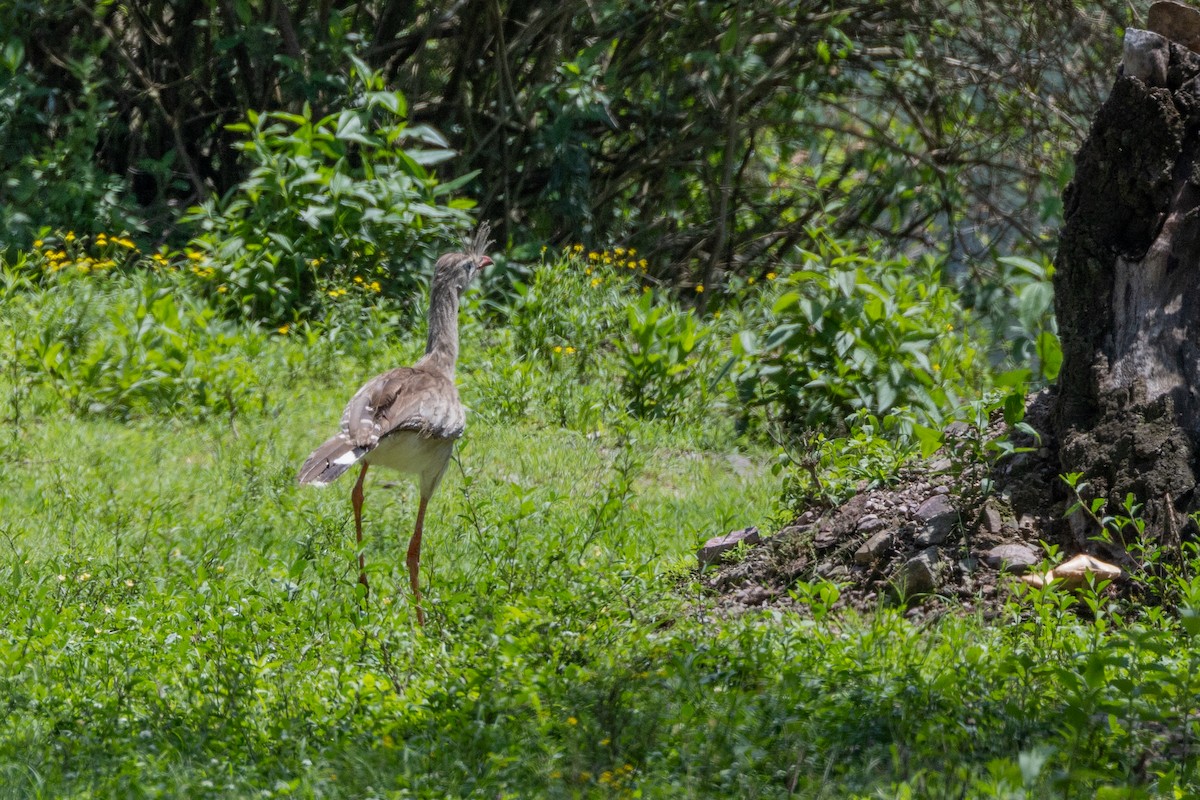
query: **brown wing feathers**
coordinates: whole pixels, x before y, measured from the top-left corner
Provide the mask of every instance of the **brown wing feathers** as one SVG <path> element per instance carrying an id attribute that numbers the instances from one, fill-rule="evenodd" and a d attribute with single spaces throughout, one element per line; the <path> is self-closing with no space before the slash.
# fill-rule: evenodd
<path id="1" fill-rule="evenodd" d="M 325 442 L 311 454 L 298 473 L 297 479 L 300 484 L 324 485 L 334 480 L 346 471 L 372 448 L 357 446 L 343 433 L 339 433 Z"/>

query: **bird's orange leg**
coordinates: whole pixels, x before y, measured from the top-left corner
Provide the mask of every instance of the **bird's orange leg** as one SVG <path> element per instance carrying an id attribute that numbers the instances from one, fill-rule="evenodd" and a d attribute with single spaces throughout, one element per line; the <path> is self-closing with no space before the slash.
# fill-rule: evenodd
<path id="1" fill-rule="evenodd" d="M 364 463 L 357 481 L 353 489 L 351 497 L 356 529 L 356 539 L 359 551 L 358 556 L 360 571 L 358 582 L 362 584 L 366 590 L 366 593 L 369 597 L 369 587 L 365 571 L 365 561 L 362 549 L 362 505 L 364 497 L 363 488 L 365 477 L 367 473 L 368 465 Z"/>
<path id="2" fill-rule="evenodd" d="M 414 532 L 409 544 L 407 555 L 407 564 L 410 575 L 410 583 L 415 598 L 418 624 L 423 627 L 425 621 L 423 609 L 421 603 L 422 598 L 419 586 L 418 574 L 419 568 L 421 543 L 423 528 L 423 522 L 428 501 L 428 497 L 422 496 L 419 505 Z"/>

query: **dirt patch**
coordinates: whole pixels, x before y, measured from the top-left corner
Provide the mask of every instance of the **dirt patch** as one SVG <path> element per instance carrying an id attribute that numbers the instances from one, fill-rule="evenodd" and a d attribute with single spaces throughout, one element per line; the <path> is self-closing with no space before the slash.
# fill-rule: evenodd
<path id="1" fill-rule="evenodd" d="M 989 439 L 1007 435 L 1016 444 L 1037 449 L 1005 458 L 995 469 L 955 458 L 962 451 L 966 427 L 948 429 L 948 445 L 928 460 L 902 471 L 893 485 L 865 489 L 837 508 L 811 509 L 749 551 L 741 561 L 708 568 L 701 578 L 723 611 L 793 606 L 791 591 L 798 581 L 830 580 L 842 588 L 838 605 L 872 611 L 882 603 L 905 604 L 910 615 L 921 616 L 948 606 L 990 614 L 1003 603 L 1010 579 L 1045 557 L 1042 541 L 1059 545 L 1067 554 L 1076 552 L 1069 526 L 1063 520 L 1068 498 L 1059 474 L 1055 443 L 1047 437 L 1055 398 L 1047 391 L 1031 397 L 1025 421 L 1042 435 L 1040 441 L 1008 430 L 1001 419 L 994 420 L 986 435 Z M 981 488 L 988 477 L 995 486 L 986 496 Z"/>

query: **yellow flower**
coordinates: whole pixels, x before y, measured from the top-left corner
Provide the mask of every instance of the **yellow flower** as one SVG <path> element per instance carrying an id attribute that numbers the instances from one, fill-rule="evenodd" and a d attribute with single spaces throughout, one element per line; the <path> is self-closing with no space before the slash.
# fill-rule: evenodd
<path id="1" fill-rule="evenodd" d="M 203 256 L 199 251 L 189 249 L 186 252 L 186 257 L 190 260 L 197 261 L 202 260 Z"/>
<path id="2" fill-rule="evenodd" d="M 372 281 L 369 286 L 370 290 L 376 293 L 381 292 L 381 284 L 377 281 Z"/>
<path id="3" fill-rule="evenodd" d="M 749 285 L 754 285 L 757 279 L 752 276 L 748 278 L 747 283 Z"/>
<path id="4" fill-rule="evenodd" d="M 84 572 L 78 576 L 77 580 L 81 582 L 86 582 L 91 578 L 91 574 L 88 572 Z"/>
<path id="5" fill-rule="evenodd" d="M 76 240 L 76 235 L 72 232 L 68 232 L 64 238 L 66 242 L 70 243 Z"/>
<path id="6" fill-rule="evenodd" d="M 933 371 L 936 372 L 940 372 L 941 368 L 939 364 L 934 364 L 933 367 Z"/>
<path id="7" fill-rule="evenodd" d="M 575 348 L 571 346 L 567 346 L 564 352 L 568 355 L 574 354 L 577 350 Z"/>
<path id="8" fill-rule="evenodd" d="M 562 353 L 563 349 L 562 346 L 555 346 L 552 350 L 556 353 Z"/>
<path id="9" fill-rule="evenodd" d="M 35 248 L 39 248 L 43 247 L 44 242 L 40 239 L 33 241 L 33 247 Z"/>
<path id="10" fill-rule="evenodd" d="M 611 742 L 611 739 L 607 737 L 599 741 L 599 745 L 602 747 L 608 746 Z"/>
<path id="11" fill-rule="evenodd" d="M 766 276 L 767 280 L 772 281 L 776 279 L 778 275 L 774 272 L 768 272 Z"/>
<path id="12" fill-rule="evenodd" d="M 594 288 L 600 285 L 602 281 L 600 277 L 594 277 L 591 282 L 591 286 Z"/>
<path id="13" fill-rule="evenodd" d="M 582 244 L 576 244 L 571 247 L 573 253 L 581 253 L 585 250 Z"/>
<path id="14" fill-rule="evenodd" d="M 590 267 L 588 267 L 584 269 L 585 275 L 591 275 L 592 271 Z"/>
<path id="15" fill-rule="evenodd" d="M 217 287 L 217 292 L 222 294 L 227 292 L 227 288 L 225 285 L 221 285 Z"/>
<path id="16" fill-rule="evenodd" d="M 637 253 L 636 249 L 632 248 L 629 248 L 627 252 L 630 257 L 634 257 Z"/>
<path id="17" fill-rule="evenodd" d="M 631 269 L 635 269 L 637 266 L 637 262 L 632 260 L 631 260 L 626 263 L 627 268 Z"/>
<path id="18" fill-rule="evenodd" d="M 542 255 L 544 255 L 548 248 L 544 244 L 541 248 L 540 253 Z"/>
<path id="19" fill-rule="evenodd" d="M 699 284 L 695 286 L 695 291 L 698 293 L 702 293 L 704 292 L 704 288 L 703 284 Z"/>
<path id="20" fill-rule="evenodd" d="M 621 256 L 625 254 L 625 248 L 621 247 L 617 247 L 614 251 L 615 255 Z"/>
<path id="21" fill-rule="evenodd" d="M 127 238 L 114 238 L 113 242 L 127 249 L 135 249 L 136 247 L 135 243 L 131 240 Z"/>
<path id="22" fill-rule="evenodd" d="M 588 260 L 592 261 L 596 261 L 600 259 L 600 254 L 594 251 L 588 252 Z"/>
<path id="23" fill-rule="evenodd" d="M 361 277 L 363 276 L 356 275 L 353 279 L 356 284 L 363 284 L 365 280 Z"/>
<path id="24" fill-rule="evenodd" d="M 285 324 L 280 326 L 277 330 L 278 334 L 284 335 L 288 334 L 290 328 L 288 324 Z"/>
<path id="25" fill-rule="evenodd" d="M 648 266 L 648 261 L 644 258 L 640 259 L 638 263 L 640 268 L 643 270 L 646 270 Z"/>
<path id="26" fill-rule="evenodd" d="M 578 721 L 575 717 L 571 716 L 567 718 L 568 725 L 573 726 L 578 725 Z"/>

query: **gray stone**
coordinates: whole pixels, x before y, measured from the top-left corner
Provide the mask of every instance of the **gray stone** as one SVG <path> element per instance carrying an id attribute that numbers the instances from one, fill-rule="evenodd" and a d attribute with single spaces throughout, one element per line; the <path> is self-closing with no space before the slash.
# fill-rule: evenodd
<path id="1" fill-rule="evenodd" d="M 957 513 L 944 495 L 936 494 L 925 501 L 917 508 L 914 515 L 917 521 L 922 524 L 922 528 L 917 535 L 916 542 L 921 548 L 943 543 L 947 539 L 957 520 Z"/>
<path id="2" fill-rule="evenodd" d="M 760 540 L 759 532 L 755 525 L 744 529 L 732 531 L 726 534 L 709 539 L 698 552 L 699 565 L 702 569 L 717 560 L 725 553 L 737 547 L 739 543 L 744 542 L 748 545 L 757 544 Z"/>
<path id="3" fill-rule="evenodd" d="M 989 533 L 994 534 L 999 534 L 1003 528 L 1003 518 L 998 509 L 990 503 L 984 507 L 982 525 L 983 529 Z"/>
<path id="4" fill-rule="evenodd" d="M 928 524 L 914 538 L 914 544 L 919 547 L 925 548 L 936 545 L 939 545 L 945 542 L 953 525 L 953 520 L 950 520 L 949 524 L 941 525 Z"/>
<path id="5" fill-rule="evenodd" d="M 929 547 L 906 561 L 897 571 L 893 577 L 892 582 L 898 595 L 904 600 L 916 595 L 933 593 L 938 588 L 938 553 L 936 547 Z"/>
<path id="6" fill-rule="evenodd" d="M 955 511 L 947 499 L 947 498 L 941 495 L 934 495 L 920 504 L 915 513 L 915 517 L 919 522 L 928 523 L 941 516 L 946 515 L 954 515 Z"/>
<path id="7" fill-rule="evenodd" d="M 1169 40 L 1157 33 L 1127 27 L 1125 34 L 1122 61 L 1125 75 L 1136 78 L 1149 86 L 1165 86 L 1169 57 Z"/>
<path id="8" fill-rule="evenodd" d="M 858 520 L 856 528 L 859 533 L 868 534 L 878 531 L 886 527 L 886 522 L 875 514 L 869 514 L 862 517 Z"/>
<path id="9" fill-rule="evenodd" d="M 982 554 L 982 560 L 990 567 L 1017 574 L 1023 573 L 1038 565 L 1041 560 L 1040 556 L 1031 548 L 1025 545 L 1017 544 L 1006 544 L 997 546 Z"/>
<path id="10" fill-rule="evenodd" d="M 867 565 L 873 562 L 889 550 L 894 545 L 895 535 L 893 531 L 884 530 L 876 533 L 860 546 L 854 555 L 855 562 L 861 565 Z"/>

